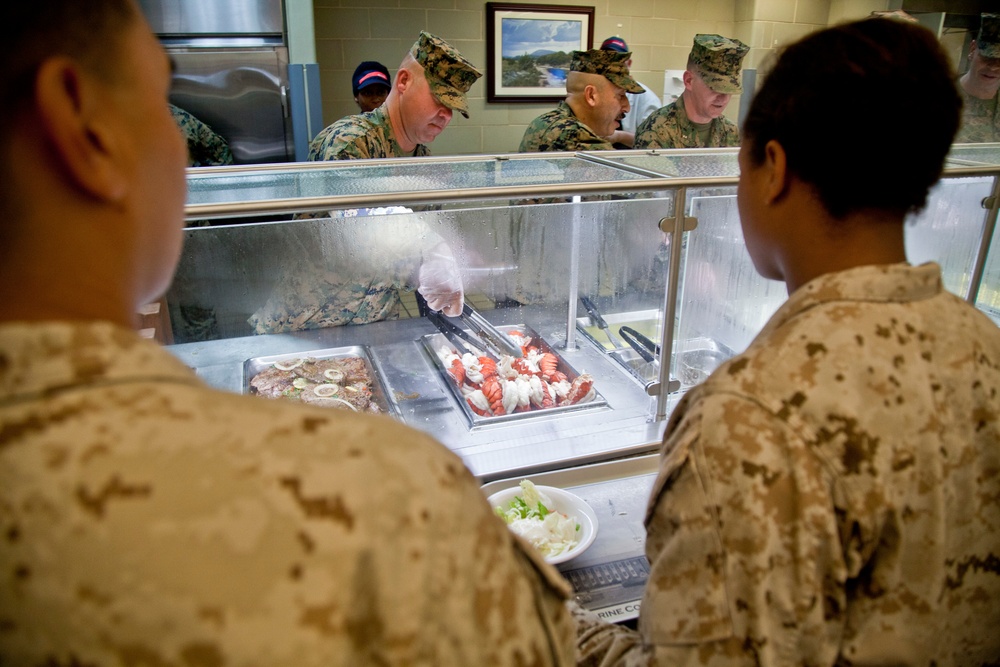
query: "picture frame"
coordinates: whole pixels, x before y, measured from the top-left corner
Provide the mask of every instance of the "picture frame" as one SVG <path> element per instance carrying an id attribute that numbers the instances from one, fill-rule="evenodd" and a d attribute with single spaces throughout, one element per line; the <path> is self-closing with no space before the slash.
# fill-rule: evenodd
<path id="1" fill-rule="evenodd" d="M 487 46 L 487 103 L 548 103 L 560 101 L 566 97 L 565 77 L 569 67 L 571 52 L 575 50 L 588 50 L 593 47 L 594 7 L 487 2 L 486 42 Z"/>

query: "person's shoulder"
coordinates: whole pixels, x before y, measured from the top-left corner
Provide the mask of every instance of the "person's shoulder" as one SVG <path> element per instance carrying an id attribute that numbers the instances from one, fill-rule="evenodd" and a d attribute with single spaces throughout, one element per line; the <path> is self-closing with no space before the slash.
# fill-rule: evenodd
<path id="1" fill-rule="evenodd" d="M 381 131 L 382 124 L 373 112 L 358 114 L 343 117 L 325 128 L 310 142 L 309 160 L 336 160 L 346 156 L 353 157 L 376 157 L 365 154 L 356 154 L 359 148 L 372 134 Z"/>

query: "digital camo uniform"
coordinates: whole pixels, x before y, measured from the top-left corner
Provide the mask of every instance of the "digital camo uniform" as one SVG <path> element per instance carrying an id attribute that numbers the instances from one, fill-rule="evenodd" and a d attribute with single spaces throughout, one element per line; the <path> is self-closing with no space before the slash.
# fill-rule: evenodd
<path id="1" fill-rule="evenodd" d="M 395 139 L 385 105 L 371 112 L 349 116 L 339 120 L 319 133 L 310 143 L 309 160 L 331 160 L 400 157 L 408 156 Z M 439 38 L 426 32 L 422 32 L 408 53 L 421 65 L 431 91 L 439 102 L 469 118 L 466 93 L 482 74 L 455 49 Z M 410 155 L 419 157 L 430 155 L 428 147 L 419 143 Z"/>
<path id="2" fill-rule="evenodd" d="M 937 264 L 866 266 L 817 278 L 794 292 L 744 353 L 727 362 L 683 398 L 671 417 L 646 520 L 650 575 L 641 607 L 638 634 L 595 622 L 595 617 L 578 609 L 581 649 L 591 654 L 609 648 L 608 664 L 705 665 L 995 665 L 1000 657 L 1000 400 L 1000 330 L 982 314 L 943 289 Z"/>
<path id="3" fill-rule="evenodd" d="M 539 116 L 530 123 L 524 134 L 518 150 L 522 152 L 568 151 L 585 150 L 612 150 L 613 146 L 608 139 L 600 137 L 590 128 L 579 120 L 565 101 L 561 101 L 555 109 Z M 644 90 L 630 75 L 626 64 L 632 53 L 597 49 L 587 51 L 574 51 L 571 58 L 570 71 L 601 75 L 627 92 L 640 93 Z"/>
<path id="4" fill-rule="evenodd" d="M 128 331 L 105 323 L 0 325 L 0 663 L 7 665 L 415 665 L 570 665 L 574 632 L 564 606 L 566 585 L 552 568 L 528 552 L 488 507 L 478 484 L 456 456 L 426 436 L 391 419 L 224 393 L 208 388 L 168 352 Z"/>
<path id="5" fill-rule="evenodd" d="M 230 148 L 226 140 L 205 123 L 190 113 L 171 104 L 170 110 L 187 143 L 189 156 L 188 167 L 195 167 L 229 165 L 233 163 L 233 156 Z"/>
<path id="6" fill-rule="evenodd" d="M 427 145 L 417 144 L 412 152 L 406 153 L 400 146 L 394 134 L 384 105 L 370 112 L 347 116 L 337 121 L 323 130 L 310 142 L 308 160 L 317 161 L 423 156 L 430 155 Z"/>
<path id="7" fill-rule="evenodd" d="M 703 139 L 704 132 L 689 119 L 684 108 L 685 91 L 674 103 L 661 108 L 646 118 L 636 130 L 634 148 L 667 148 L 730 147 L 739 145 L 739 135 L 737 126 L 723 115 L 711 120 L 707 133 L 707 140 Z M 708 87 L 714 92 L 726 94 L 741 93 L 741 63 L 750 48 L 740 41 L 713 34 L 699 34 L 695 36 L 690 57 L 694 69 Z"/>
<path id="8" fill-rule="evenodd" d="M 963 102 L 962 122 L 954 143 L 980 143 L 1000 141 L 1000 91 L 988 100 L 979 99 L 966 93 L 962 86 L 958 86 Z M 983 13 L 981 17 L 981 26 L 976 38 L 977 49 L 982 56 L 989 58 L 1000 58 L 1000 14 Z"/>

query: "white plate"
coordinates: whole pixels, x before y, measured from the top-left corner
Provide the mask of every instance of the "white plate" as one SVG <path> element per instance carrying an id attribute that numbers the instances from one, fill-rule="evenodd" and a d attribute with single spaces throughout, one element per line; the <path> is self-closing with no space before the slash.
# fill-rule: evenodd
<path id="1" fill-rule="evenodd" d="M 551 500 L 553 505 L 550 509 L 558 511 L 576 520 L 580 527 L 578 543 L 570 549 L 557 555 L 544 558 L 548 563 L 555 564 L 565 562 L 582 554 L 595 540 L 598 528 L 598 522 L 595 512 L 582 498 L 570 492 L 555 487 L 536 485 L 537 489 Z M 489 496 L 488 501 L 492 508 L 500 507 L 506 510 L 515 496 L 523 495 L 520 486 L 516 486 L 499 491 Z"/>

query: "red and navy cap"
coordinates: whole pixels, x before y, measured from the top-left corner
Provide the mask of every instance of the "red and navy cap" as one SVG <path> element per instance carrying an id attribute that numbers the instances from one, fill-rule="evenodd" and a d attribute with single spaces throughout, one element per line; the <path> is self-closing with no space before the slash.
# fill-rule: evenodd
<path id="1" fill-rule="evenodd" d="M 617 36 L 613 36 L 608 38 L 602 43 L 600 48 L 604 50 L 608 50 L 625 53 L 629 51 L 626 42 L 621 38 Z"/>
<path id="2" fill-rule="evenodd" d="M 373 85 L 381 85 L 388 89 L 391 88 L 391 80 L 387 68 L 379 62 L 373 61 L 364 61 L 356 69 L 353 75 L 352 82 L 352 87 L 353 95 L 357 95 L 360 90 Z"/>

